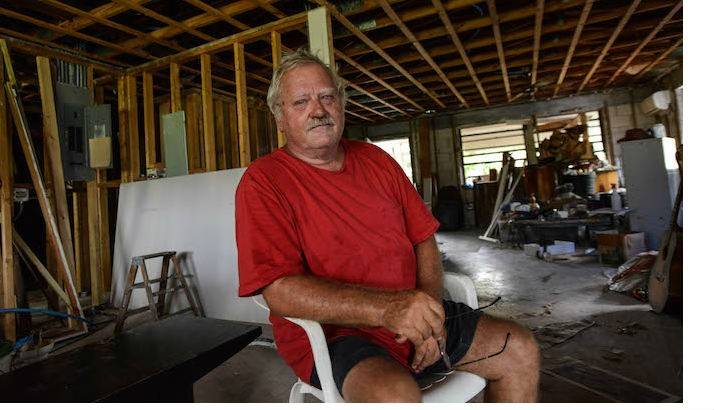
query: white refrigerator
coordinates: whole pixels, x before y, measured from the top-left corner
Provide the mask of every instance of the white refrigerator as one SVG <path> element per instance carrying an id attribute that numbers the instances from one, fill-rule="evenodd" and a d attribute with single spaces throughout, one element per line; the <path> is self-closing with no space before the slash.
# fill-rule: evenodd
<path id="1" fill-rule="evenodd" d="M 627 202 L 632 211 L 630 215 L 630 224 L 633 231 L 645 233 L 647 247 L 652 250 L 659 249 L 661 237 L 668 227 L 680 179 L 679 169 L 676 159 L 676 145 L 673 138 L 666 137 L 620 142 L 624 183 L 627 190 Z M 682 212 L 680 211 L 677 222 L 682 223 Z"/>

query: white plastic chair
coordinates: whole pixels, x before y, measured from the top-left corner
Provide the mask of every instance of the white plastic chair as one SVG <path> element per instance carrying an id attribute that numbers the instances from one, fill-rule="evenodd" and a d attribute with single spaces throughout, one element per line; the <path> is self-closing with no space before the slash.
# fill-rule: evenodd
<path id="1" fill-rule="evenodd" d="M 313 354 L 316 370 L 322 389 L 318 389 L 299 379 L 292 387 L 289 399 L 290 403 L 300 403 L 304 402 L 305 395 L 309 393 L 323 402 L 345 402 L 338 390 L 333 377 L 330 357 L 325 336 L 321 325 L 317 322 L 310 320 L 286 317 L 286 319 L 300 326 L 307 334 Z M 426 403 L 466 403 L 480 393 L 486 387 L 486 380 L 471 373 L 460 371 L 454 371 L 443 380 L 422 391 L 422 400 Z M 471 279 L 467 276 L 446 272 L 444 276 L 444 288 L 448 293 L 449 299 L 455 301 L 463 303 L 473 308 L 479 307 L 475 288 Z M 264 308 L 269 309 L 255 298 L 255 302 Z"/>

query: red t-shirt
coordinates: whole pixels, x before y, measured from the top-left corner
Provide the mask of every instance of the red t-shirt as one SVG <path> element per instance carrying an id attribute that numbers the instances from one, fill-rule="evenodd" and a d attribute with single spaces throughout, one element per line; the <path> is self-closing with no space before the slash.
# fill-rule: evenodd
<path id="1" fill-rule="evenodd" d="M 239 297 L 256 295 L 276 279 L 289 275 L 313 275 L 376 288 L 398 290 L 415 288 L 417 267 L 414 246 L 430 237 L 439 226 L 398 164 L 380 148 L 371 144 L 343 139 L 341 143 L 345 151 L 343 169 L 336 172 L 316 168 L 292 156 L 282 148 L 253 162 L 243 176 L 236 192 L 236 233 L 239 273 Z M 300 327 L 280 317 L 269 315 L 279 354 L 302 380 L 309 381 L 314 363 L 307 336 Z M 385 347 L 396 360 L 407 366 L 412 347 L 411 343 L 397 344 L 393 333 L 384 328 L 345 328 L 333 325 L 322 325 L 328 341 L 338 336 L 359 334 Z"/>

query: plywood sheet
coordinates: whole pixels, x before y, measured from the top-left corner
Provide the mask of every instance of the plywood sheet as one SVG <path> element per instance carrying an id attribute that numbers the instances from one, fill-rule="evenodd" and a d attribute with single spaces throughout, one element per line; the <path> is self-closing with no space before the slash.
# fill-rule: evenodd
<path id="1" fill-rule="evenodd" d="M 195 287 L 207 317 L 250 322 L 268 323 L 267 312 L 255 304 L 250 298 L 237 298 L 237 254 L 235 242 L 234 195 L 238 183 L 246 168 L 238 168 L 221 171 L 121 184 L 119 194 L 118 216 L 115 240 L 111 302 L 115 307 L 120 304 L 127 271 L 132 257 L 161 251 L 174 250 L 185 255 L 184 274 L 190 274 L 190 286 Z M 146 296 L 142 289 L 135 291 L 130 304 L 131 309 L 146 306 Z M 147 264 L 151 279 L 157 278 L 160 272 L 159 265 L 160 259 L 156 259 Z M 172 311 L 188 306 L 183 296 L 178 294 L 173 297 Z"/>

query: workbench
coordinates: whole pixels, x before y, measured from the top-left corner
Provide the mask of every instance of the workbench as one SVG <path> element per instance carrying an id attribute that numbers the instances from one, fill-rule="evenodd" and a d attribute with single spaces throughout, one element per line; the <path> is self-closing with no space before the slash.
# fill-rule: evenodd
<path id="1" fill-rule="evenodd" d="M 5 402 L 193 402 L 193 383 L 241 350 L 262 333 L 259 326 L 242 324 L 237 322 L 184 315 L 179 315 L 155 322 L 150 322 L 124 332 L 108 341 L 88 345 L 19 369 L 0 377 L 0 401 Z"/>

